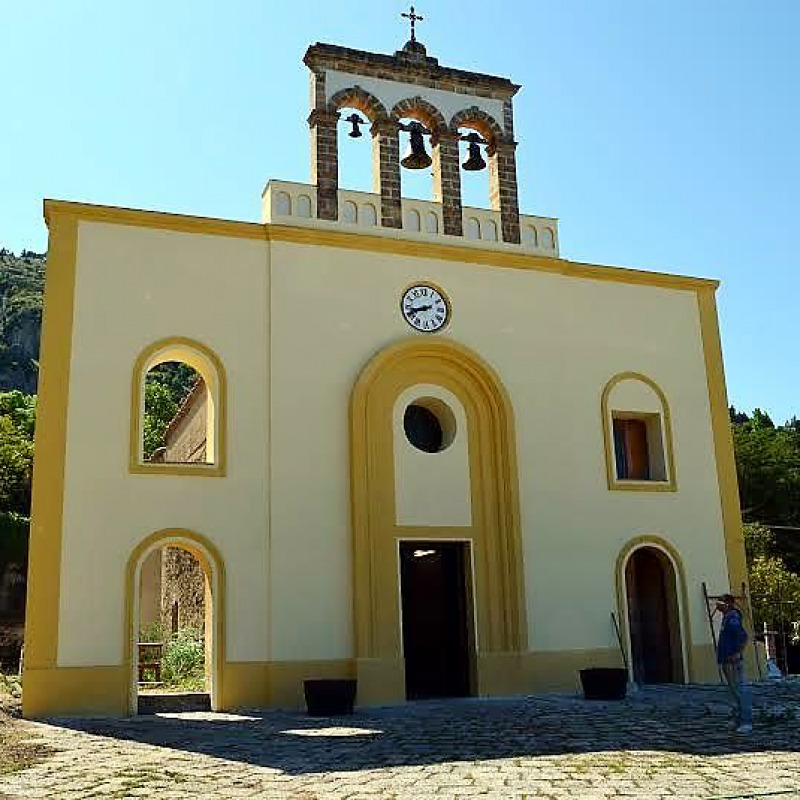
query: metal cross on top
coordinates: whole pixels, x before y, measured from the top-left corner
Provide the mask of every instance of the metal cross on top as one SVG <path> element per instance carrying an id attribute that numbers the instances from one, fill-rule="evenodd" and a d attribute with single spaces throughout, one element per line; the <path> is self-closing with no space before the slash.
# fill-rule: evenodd
<path id="1" fill-rule="evenodd" d="M 410 8 L 410 13 L 402 13 L 401 16 L 410 20 L 411 32 L 411 41 L 416 43 L 415 28 L 415 24 L 417 21 L 421 21 L 425 18 L 423 16 L 415 14 L 415 9 L 413 5 Z"/>

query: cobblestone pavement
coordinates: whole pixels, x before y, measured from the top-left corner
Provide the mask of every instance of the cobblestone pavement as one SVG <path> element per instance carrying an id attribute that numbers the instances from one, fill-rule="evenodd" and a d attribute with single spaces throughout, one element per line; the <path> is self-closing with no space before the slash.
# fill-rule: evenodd
<path id="1" fill-rule="evenodd" d="M 25 723 L 32 734 L 58 751 L 49 760 L 0 781 L 0 797 L 83 798 L 291 798 L 298 800 L 372 800 L 396 798 L 648 798 L 800 798 L 800 686 L 784 684 L 757 689 L 757 726 L 754 735 L 742 738 L 731 731 L 727 698 L 719 687 L 652 687 L 621 703 L 592 703 L 564 695 L 419 703 L 360 712 L 349 718 L 313 719 L 298 713 L 256 712 L 238 714 L 192 713 L 123 719 Z"/>

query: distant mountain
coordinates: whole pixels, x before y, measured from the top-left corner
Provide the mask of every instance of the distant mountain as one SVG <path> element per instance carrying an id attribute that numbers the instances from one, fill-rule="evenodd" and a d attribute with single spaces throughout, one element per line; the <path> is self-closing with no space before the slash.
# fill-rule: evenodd
<path id="1" fill-rule="evenodd" d="M 0 392 L 17 389 L 30 394 L 35 393 L 37 388 L 39 347 L 46 255 L 24 250 L 19 256 L 3 247 L 0 251 Z"/>

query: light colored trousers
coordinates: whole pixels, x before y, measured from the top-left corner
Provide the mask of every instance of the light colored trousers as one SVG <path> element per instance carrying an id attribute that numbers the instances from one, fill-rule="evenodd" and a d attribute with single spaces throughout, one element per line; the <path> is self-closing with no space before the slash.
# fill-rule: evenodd
<path id="1" fill-rule="evenodd" d="M 746 724 L 752 725 L 752 695 L 750 687 L 746 680 L 744 672 L 744 658 L 739 658 L 734 662 L 721 665 L 722 672 L 729 689 L 737 704 L 737 717 L 739 725 Z"/>

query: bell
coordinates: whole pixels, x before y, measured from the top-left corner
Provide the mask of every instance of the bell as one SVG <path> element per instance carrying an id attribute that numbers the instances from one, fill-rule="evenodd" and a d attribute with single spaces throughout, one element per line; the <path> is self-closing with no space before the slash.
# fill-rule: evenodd
<path id="1" fill-rule="evenodd" d="M 468 157 L 462 164 L 464 171 L 480 171 L 486 167 L 486 163 L 482 156 L 479 145 L 480 138 L 478 134 L 473 132 L 469 134 L 466 138 L 468 142 Z"/>
<path id="2" fill-rule="evenodd" d="M 402 166 L 409 169 L 423 169 L 429 167 L 433 161 L 426 151 L 423 136 L 425 129 L 420 123 L 415 122 L 411 122 L 406 129 L 410 135 L 409 147 L 406 154 L 401 161 Z"/>
<path id="3" fill-rule="evenodd" d="M 346 122 L 350 122 L 352 126 L 352 130 L 349 132 L 348 136 L 352 138 L 358 138 L 363 135 L 360 130 L 359 127 L 360 124 L 364 124 L 364 120 L 359 117 L 355 112 L 345 119 Z"/>

